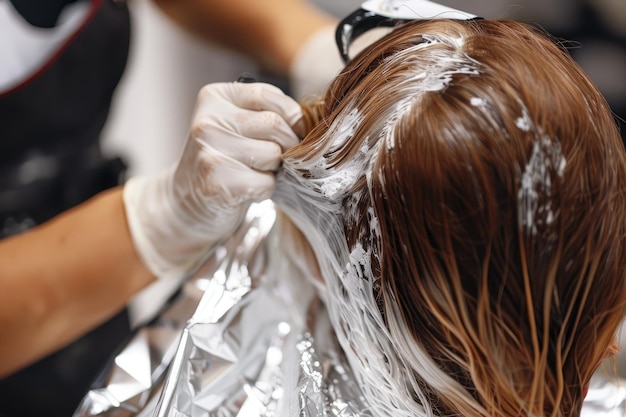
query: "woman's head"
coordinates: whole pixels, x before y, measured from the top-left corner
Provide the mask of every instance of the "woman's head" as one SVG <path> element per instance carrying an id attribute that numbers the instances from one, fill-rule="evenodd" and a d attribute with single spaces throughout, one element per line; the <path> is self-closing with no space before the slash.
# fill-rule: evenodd
<path id="1" fill-rule="evenodd" d="M 279 178 L 276 200 L 310 241 L 328 288 L 327 300 L 337 334 L 363 386 L 367 399 L 378 414 L 492 416 L 576 416 L 581 406 L 584 387 L 608 347 L 626 309 L 626 287 L 621 264 L 626 255 L 626 157 L 610 109 L 582 71 L 560 47 L 533 29 L 514 21 L 439 21 L 414 22 L 400 27 L 356 57 L 332 83 L 323 98 L 309 109 L 312 129 L 301 145 L 286 153 L 283 172 Z"/>

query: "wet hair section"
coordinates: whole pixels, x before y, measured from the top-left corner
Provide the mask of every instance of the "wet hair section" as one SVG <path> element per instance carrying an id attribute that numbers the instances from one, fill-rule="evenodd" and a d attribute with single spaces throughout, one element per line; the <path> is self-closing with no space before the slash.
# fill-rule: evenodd
<path id="1" fill-rule="evenodd" d="M 331 84 L 323 98 L 305 107 L 311 129 L 301 144 L 286 152 L 273 199 L 310 243 L 327 287 L 323 295 L 336 333 L 374 416 L 575 416 L 580 412 L 584 388 L 604 355 L 626 310 L 626 282 L 621 262 L 626 256 L 626 156 L 609 107 L 585 75 L 564 51 L 540 31 L 514 21 L 466 21 L 440 20 L 413 22 L 398 28 L 358 55 Z"/>

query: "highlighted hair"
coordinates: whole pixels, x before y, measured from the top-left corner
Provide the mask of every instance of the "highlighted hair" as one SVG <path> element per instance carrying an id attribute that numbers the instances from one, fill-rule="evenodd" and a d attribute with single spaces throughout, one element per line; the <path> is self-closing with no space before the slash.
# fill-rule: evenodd
<path id="1" fill-rule="evenodd" d="M 357 56 L 331 84 L 322 100 L 305 108 L 311 130 L 302 144 L 286 152 L 275 199 L 311 243 L 328 288 L 327 303 L 336 331 L 375 415 L 400 416 L 579 416 L 585 388 L 610 344 L 626 311 L 626 283 L 623 263 L 626 258 L 626 155 L 611 112 L 600 93 L 565 51 L 538 30 L 513 21 L 417 21 L 401 26 Z"/>

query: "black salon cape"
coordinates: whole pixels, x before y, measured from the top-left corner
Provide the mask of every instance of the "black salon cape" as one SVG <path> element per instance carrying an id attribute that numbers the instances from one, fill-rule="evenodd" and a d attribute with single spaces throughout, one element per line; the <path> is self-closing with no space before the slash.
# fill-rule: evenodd
<path id="1" fill-rule="evenodd" d="M 9 91 L 0 92 L 0 227 L 27 219 L 32 224 L 40 223 L 103 190 L 117 184 L 123 171 L 123 164 L 117 159 L 104 159 L 99 153 L 99 136 L 108 114 L 113 93 L 126 65 L 130 36 L 130 18 L 127 6 L 123 2 L 108 0 L 91 0 L 90 9 L 82 26 L 40 70 Z M 70 416 L 104 365 L 130 333 L 127 315 L 124 311 L 102 326 L 58 352 L 0 381 L 0 417 L 37 416 Z M 25 184 L 19 172 L 34 155 L 41 155 L 59 162 L 54 174 Z M 26 8 L 38 2 L 21 1 Z"/>

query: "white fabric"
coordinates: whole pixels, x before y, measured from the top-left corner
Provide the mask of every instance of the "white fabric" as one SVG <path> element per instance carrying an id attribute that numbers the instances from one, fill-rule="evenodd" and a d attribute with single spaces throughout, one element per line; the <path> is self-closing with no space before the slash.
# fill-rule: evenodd
<path id="1" fill-rule="evenodd" d="M 41 28 L 30 26 L 14 8 L 10 1 L 1 1 L 0 9 L 0 94 L 20 84 L 38 71 L 80 27 L 87 17 L 90 7 L 90 2 L 76 2 L 66 7 L 61 13 L 57 26 L 52 28 Z"/>

